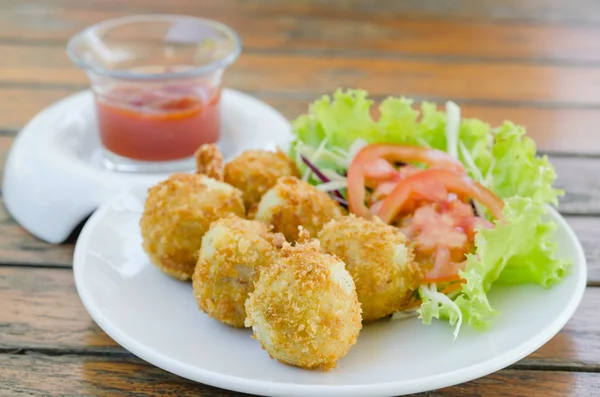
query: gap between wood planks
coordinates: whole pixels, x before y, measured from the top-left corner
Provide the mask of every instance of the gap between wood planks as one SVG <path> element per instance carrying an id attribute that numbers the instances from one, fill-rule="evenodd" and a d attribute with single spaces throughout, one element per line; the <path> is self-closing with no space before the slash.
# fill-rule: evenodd
<path id="1" fill-rule="evenodd" d="M 557 109 L 596 110 L 600 109 L 600 103 L 577 103 L 566 101 L 524 100 L 517 100 L 491 99 L 471 97 L 463 97 L 455 100 L 461 105 L 470 105 L 490 107 L 521 108 L 526 109 L 530 108 L 537 109 Z M 20 81 L 16 82 L 0 80 L 0 89 L 49 90 L 70 90 L 74 93 L 89 89 L 89 84 L 67 83 L 29 82 Z M 286 99 L 302 101 L 306 101 L 307 105 L 323 95 L 332 95 L 334 91 L 325 93 L 313 91 L 297 92 L 286 92 L 278 91 L 243 89 L 243 93 L 263 99 Z M 381 101 L 391 96 L 403 96 L 411 99 L 416 105 L 424 101 L 434 103 L 438 105 L 444 104 L 448 99 L 444 96 L 426 95 L 409 93 L 399 94 L 369 94 L 369 97 L 375 101 Z M 3 129 L 6 131 L 11 131 L 11 129 Z M 226 88 L 236 88 L 227 86 Z"/>
<path id="2" fill-rule="evenodd" d="M 492 63 L 507 63 L 516 64 L 592 68 L 600 68 L 600 60 L 558 59 L 547 57 L 503 56 L 483 56 L 452 54 L 422 54 L 406 52 L 365 50 L 357 49 L 313 48 L 297 48 L 293 49 L 275 48 L 262 48 L 244 47 L 244 54 L 263 55 L 278 55 L 293 56 L 297 55 L 309 57 L 324 57 L 362 59 L 389 60 L 413 60 L 446 63 L 450 64 L 463 63 L 481 64 Z M 0 38 L 0 45 L 15 45 L 33 47 L 56 47 L 62 50 L 66 44 L 64 39 L 44 39 Z"/>
<path id="3" fill-rule="evenodd" d="M 46 348 L 0 348 L 0 354 L 13 355 L 30 355 L 51 357 L 70 356 L 104 357 L 118 359 L 127 359 L 139 360 L 135 355 L 124 349 L 120 350 L 110 349 L 112 350 L 91 350 L 88 348 L 84 349 Z M 545 363 L 538 364 L 529 362 L 525 363 L 518 362 L 503 369 L 531 370 L 536 371 L 551 371 L 593 373 L 600 373 L 600 365 L 574 366 L 562 364 L 553 365 Z"/>
<path id="4" fill-rule="evenodd" d="M 203 7 L 209 10 L 218 10 L 226 12 L 234 8 L 237 13 L 249 16 L 264 15 L 275 16 L 283 14 L 293 14 L 304 18 L 315 16 L 354 21 L 366 17 L 376 17 L 382 20 L 387 20 L 402 17 L 428 21 L 437 19 L 468 23 L 490 22 L 509 25 L 529 25 L 533 23 L 543 23 L 558 26 L 570 26 L 574 27 L 597 26 L 598 18 L 598 6 L 590 1 L 574 1 L 570 2 L 541 0 L 529 0 L 526 8 L 520 0 L 496 1 L 501 7 L 493 7 L 494 1 L 482 3 L 478 0 L 462 0 L 433 7 L 429 2 L 415 1 L 398 2 L 394 0 L 380 1 L 376 5 L 358 0 L 329 4 L 323 1 L 307 0 L 290 2 L 270 1 L 266 0 L 249 2 L 233 1 L 212 1 L 204 0 Z M 57 0 L 52 4 L 53 9 L 76 10 L 91 13 L 113 11 L 128 13 L 153 13 L 168 12 L 191 13 L 198 12 L 198 3 L 194 0 L 182 0 L 169 2 L 145 0 L 144 2 L 100 1 Z M 4 0 L 5 6 L 20 5 L 23 0 Z"/>

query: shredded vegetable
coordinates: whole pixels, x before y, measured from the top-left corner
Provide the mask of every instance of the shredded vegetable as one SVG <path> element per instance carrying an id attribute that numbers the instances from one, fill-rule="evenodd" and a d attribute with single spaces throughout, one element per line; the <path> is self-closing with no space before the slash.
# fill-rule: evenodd
<path id="1" fill-rule="evenodd" d="M 455 339 L 457 338 L 463 321 L 463 317 L 461 309 L 446 295 L 437 291 L 436 284 L 424 284 L 419 288 L 419 292 L 423 300 L 422 306 L 418 309 L 419 316 L 423 321 L 425 323 L 430 323 L 432 318 L 438 319 L 443 315 L 448 316 L 450 324 L 455 326 L 453 334 Z"/>
<path id="2" fill-rule="evenodd" d="M 447 153 L 454 157 L 454 158 L 458 158 L 458 149 L 460 121 L 460 109 L 456 103 L 450 101 L 446 103 L 447 120 L 445 129 L 447 144 Z"/>

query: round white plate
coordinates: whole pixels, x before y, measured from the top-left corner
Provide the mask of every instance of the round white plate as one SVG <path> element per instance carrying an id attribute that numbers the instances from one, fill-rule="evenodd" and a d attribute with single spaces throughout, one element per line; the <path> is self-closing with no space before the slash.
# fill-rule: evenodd
<path id="1" fill-rule="evenodd" d="M 85 225 L 76 246 L 74 258 L 74 271 L 77 290 L 87 310 L 103 330 L 126 349 L 150 363 L 180 376 L 217 387 L 254 394 L 277 396 L 345 396 L 390 396 L 426 391 L 469 381 L 508 366 L 536 350 L 556 334 L 570 318 L 580 302 L 586 283 L 586 263 L 582 248 L 571 228 L 554 210 L 550 215 L 559 225 L 557 236 L 560 255 L 570 256 L 574 262 L 573 272 L 562 283 L 549 290 L 533 285 L 493 288 L 490 295 L 493 306 L 502 312 L 488 332 L 476 332 L 465 326 L 457 339 L 453 342 L 452 327 L 442 322 L 426 326 L 416 318 L 397 321 L 384 321 L 364 327 L 357 343 L 349 353 L 329 372 L 309 371 L 287 366 L 269 358 L 248 330 L 232 329 L 210 318 L 197 309 L 190 284 L 177 281 L 163 274 L 149 263 L 142 249 L 138 223 L 145 197 L 145 190 L 138 189 L 103 204 Z"/>
<path id="2" fill-rule="evenodd" d="M 127 173 L 108 170 L 102 164 L 102 151 L 98 135 L 96 114 L 92 92 L 87 90 L 67 97 L 49 106 L 33 118 L 20 132 L 11 147 L 4 169 L 2 192 L 4 203 L 14 219 L 32 234 L 48 243 L 58 243 L 64 241 L 76 226 L 97 208 L 100 203 L 116 193 L 128 190 L 134 186 L 149 186 L 166 177 L 166 173 Z M 221 138 L 218 145 L 226 160 L 246 149 L 280 145 L 288 142 L 291 136 L 291 124 L 277 111 L 265 103 L 251 96 L 235 90 L 225 88 L 222 95 L 221 118 Z"/>

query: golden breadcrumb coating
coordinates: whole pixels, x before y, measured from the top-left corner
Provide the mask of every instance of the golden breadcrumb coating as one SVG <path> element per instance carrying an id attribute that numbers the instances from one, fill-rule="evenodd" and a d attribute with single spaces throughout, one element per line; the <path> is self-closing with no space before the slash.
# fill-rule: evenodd
<path id="1" fill-rule="evenodd" d="M 343 262 L 331 255 L 321 252 L 318 241 L 315 240 L 292 247 L 286 242 L 277 260 L 269 267 L 264 270 L 246 304 L 247 319 L 246 326 L 253 328 L 254 336 L 271 357 L 287 364 L 307 369 L 320 368 L 326 370 L 334 367 L 339 359 L 346 355 L 355 343 L 362 327 L 361 310 L 353 281 Z"/>
<path id="2" fill-rule="evenodd" d="M 372 220 L 368 220 L 352 215 L 348 215 L 325 225 L 318 235 L 323 251 L 337 256 L 346 263 L 346 267 L 354 279 L 365 322 L 377 320 L 394 312 L 406 309 L 410 303 L 409 298 L 418 287 L 423 276 L 419 266 L 414 261 L 414 254 L 405 235 L 398 229 L 384 223 L 376 217 Z"/>
<path id="3" fill-rule="evenodd" d="M 199 308 L 212 317 L 224 323 L 237 327 L 243 327 L 246 314 L 244 305 L 249 293 L 254 290 L 254 284 L 258 279 L 261 270 L 267 267 L 272 263 L 277 252 L 277 246 L 281 246 L 284 239 L 282 235 L 277 235 L 270 232 L 270 226 L 260 221 L 243 219 L 235 215 L 231 214 L 225 218 L 213 222 L 209 230 L 203 237 L 198 260 L 193 277 L 193 290 Z"/>
<path id="4" fill-rule="evenodd" d="M 198 148 L 194 154 L 194 156 L 196 163 L 197 173 L 202 174 L 214 179 L 221 181 L 223 180 L 223 156 L 215 144 L 203 144 Z"/>
<path id="5" fill-rule="evenodd" d="M 343 216 L 340 207 L 327 193 L 320 191 L 308 183 L 293 177 L 281 177 L 274 186 L 262 197 L 254 218 L 272 224 L 275 231 L 283 234 L 289 242 L 298 240 L 299 226 L 303 226 L 311 237 L 315 237 L 325 223 Z"/>
<path id="6" fill-rule="evenodd" d="M 263 150 L 249 150 L 244 152 L 225 165 L 224 170 L 224 181 L 239 189 L 243 192 L 243 197 L 245 205 L 248 210 L 253 210 L 259 202 L 262 196 L 272 187 L 276 184 L 278 178 L 284 176 L 300 176 L 299 172 L 293 160 L 280 150 L 274 152 Z"/>
<path id="7" fill-rule="evenodd" d="M 244 216 L 245 210 L 240 191 L 222 182 L 217 181 L 204 175 L 196 174 L 177 173 L 149 189 L 140 223 L 143 246 L 152 263 L 171 276 L 183 280 L 191 279 L 197 260 L 202 238 L 212 222 L 231 213 Z"/>

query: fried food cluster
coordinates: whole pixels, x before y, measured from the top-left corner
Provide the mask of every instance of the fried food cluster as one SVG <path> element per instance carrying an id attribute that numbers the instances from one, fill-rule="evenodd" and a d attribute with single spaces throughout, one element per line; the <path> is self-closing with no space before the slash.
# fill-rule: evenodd
<path id="1" fill-rule="evenodd" d="M 197 173 L 176 173 L 149 189 L 140 222 L 143 246 L 151 262 L 166 274 L 181 280 L 192 279 L 193 293 L 199 309 L 216 320 L 234 327 L 251 327 L 255 337 L 271 357 L 290 365 L 308 369 L 321 368 L 326 370 L 334 367 L 356 342 L 363 323 L 373 321 L 405 308 L 423 276 L 413 260 L 414 254 L 406 238 L 399 229 L 377 220 L 367 220 L 349 215 L 326 193 L 299 179 L 295 163 L 282 152 L 248 151 L 226 164 L 215 145 L 204 145 L 196 151 Z"/>
<path id="2" fill-rule="evenodd" d="M 245 326 L 252 327 L 255 337 L 270 356 L 290 365 L 308 369 L 321 368 L 326 370 L 334 367 L 339 359 L 345 355 L 355 343 L 362 327 L 360 306 L 357 296 L 354 283 L 343 262 L 331 255 L 321 252 L 317 241 L 283 247 L 280 256 L 264 272 L 246 302 L 247 321 Z"/>

